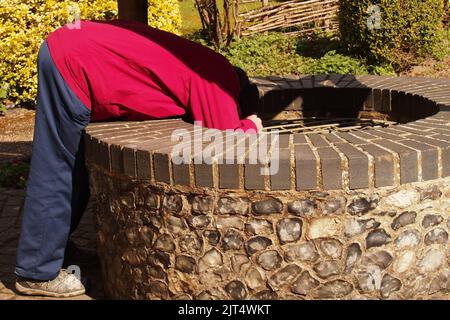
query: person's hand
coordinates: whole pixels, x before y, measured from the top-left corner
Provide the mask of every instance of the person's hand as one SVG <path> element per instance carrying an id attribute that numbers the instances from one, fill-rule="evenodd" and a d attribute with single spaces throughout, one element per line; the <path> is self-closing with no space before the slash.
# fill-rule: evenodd
<path id="1" fill-rule="evenodd" d="M 262 121 L 256 114 L 254 114 L 249 116 L 245 119 L 248 119 L 252 121 L 255 125 L 258 133 L 262 131 L 263 128 Z"/>

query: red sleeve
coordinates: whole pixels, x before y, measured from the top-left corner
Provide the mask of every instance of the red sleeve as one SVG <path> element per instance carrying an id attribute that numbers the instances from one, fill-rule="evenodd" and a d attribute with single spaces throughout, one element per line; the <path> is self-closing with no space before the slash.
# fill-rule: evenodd
<path id="1" fill-rule="evenodd" d="M 251 129 L 256 132 L 256 127 L 252 120 L 246 119 L 240 120 L 238 113 L 236 98 L 239 92 L 239 83 L 236 75 L 225 74 L 225 72 L 220 75 L 223 80 L 219 83 L 203 79 L 196 75 L 193 75 L 190 80 L 189 91 L 189 107 L 194 120 L 202 122 L 202 126 L 223 130 L 230 129 L 234 130 L 241 129 L 245 132 Z"/>

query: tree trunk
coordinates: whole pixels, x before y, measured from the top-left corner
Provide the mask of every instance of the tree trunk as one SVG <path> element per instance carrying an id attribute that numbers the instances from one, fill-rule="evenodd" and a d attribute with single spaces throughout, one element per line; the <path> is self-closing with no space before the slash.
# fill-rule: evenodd
<path id="1" fill-rule="evenodd" d="M 118 0 L 119 19 L 126 20 L 136 21 L 148 24 L 148 5 L 147 0 Z"/>

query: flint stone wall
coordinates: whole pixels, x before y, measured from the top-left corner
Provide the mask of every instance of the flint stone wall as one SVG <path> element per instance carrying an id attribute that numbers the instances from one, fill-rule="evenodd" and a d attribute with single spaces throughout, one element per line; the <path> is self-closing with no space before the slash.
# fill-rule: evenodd
<path id="1" fill-rule="evenodd" d="M 126 177 L 108 173 L 94 165 L 91 171 L 94 191 L 97 195 L 96 216 L 99 251 L 101 258 L 107 296 L 122 299 L 381 299 L 448 299 L 450 290 L 450 248 L 448 244 L 448 235 L 450 228 L 450 178 L 434 183 L 416 183 L 396 188 L 370 190 L 321 192 L 224 192 L 216 190 L 200 193 L 161 185 L 157 186 L 130 180 Z"/>

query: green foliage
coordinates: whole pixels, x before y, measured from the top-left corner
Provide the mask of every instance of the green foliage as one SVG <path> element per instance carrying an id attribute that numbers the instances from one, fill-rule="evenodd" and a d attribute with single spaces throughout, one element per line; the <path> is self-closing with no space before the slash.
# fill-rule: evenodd
<path id="1" fill-rule="evenodd" d="M 237 40 L 228 47 L 221 51 L 230 61 L 233 64 L 242 68 L 250 75 L 261 75 L 261 76 L 273 74 L 297 74 L 304 73 L 305 67 L 312 58 L 304 57 L 297 54 L 296 50 L 297 44 L 297 39 L 292 37 L 288 37 L 282 34 L 274 33 L 270 33 L 267 35 L 257 35 Z"/>
<path id="2" fill-rule="evenodd" d="M 33 105 L 37 91 L 37 71 L 36 64 L 37 54 L 41 43 L 49 33 L 72 20 L 74 9 L 78 6 L 81 19 L 98 20 L 106 20 L 116 18 L 118 14 L 117 9 L 117 2 L 113 0 L 84 0 L 70 1 L 48 0 L 1 0 L 0 5 L 0 53 L 0 79 L 10 85 L 10 93 L 9 98 L 20 105 Z M 177 0 L 149 0 L 149 24 L 158 28 L 177 33 L 181 20 Z"/>
<path id="3" fill-rule="evenodd" d="M 365 66 L 358 59 L 340 54 L 335 52 L 337 51 L 333 50 L 328 52 L 322 57 L 313 62 L 309 67 L 307 73 L 314 74 L 367 74 L 368 72 Z"/>
<path id="4" fill-rule="evenodd" d="M 29 171 L 29 163 L 22 161 L 11 161 L 13 162 L 0 163 L 0 187 L 11 188 L 25 188 L 28 175 Z"/>
<path id="5" fill-rule="evenodd" d="M 367 68 L 370 74 L 379 75 L 386 75 L 395 76 L 397 75 L 394 68 L 393 69 L 392 65 L 369 65 Z"/>
<path id="6" fill-rule="evenodd" d="M 444 13 L 442 0 L 341 0 L 339 17 L 340 27 L 340 37 L 345 48 L 357 57 L 364 58 L 371 64 L 391 64 L 398 71 L 403 70 L 412 64 L 416 64 L 426 57 L 442 58 L 447 54 L 448 46 L 443 46 L 443 19 Z M 370 18 L 375 16 L 373 11 L 367 9 L 372 5 L 377 5 L 380 9 L 381 18 L 380 28 L 369 28 L 367 23 Z"/>
<path id="7" fill-rule="evenodd" d="M 259 35 L 243 38 L 235 41 L 227 48 L 220 51 L 232 64 L 240 67 L 252 76 L 258 76 L 292 74 L 363 74 L 396 75 L 393 67 L 388 64 L 382 65 L 367 65 L 364 59 L 360 59 L 341 53 L 339 42 L 333 36 L 321 34 L 316 35 L 309 39 L 290 37 L 280 33 L 270 33 L 266 35 Z M 212 48 L 214 47 L 209 44 L 201 37 L 201 33 L 194 33 L 190 38 Z"/>
<path id="8" fill-rule="evenodd" d="M 7 84 L 3 84 L 1 85 L 0 86 L 0 116 L 4 114 L 6 111 L 6 107 L 2 101 L 8 97 L 9 85 Z"/>

